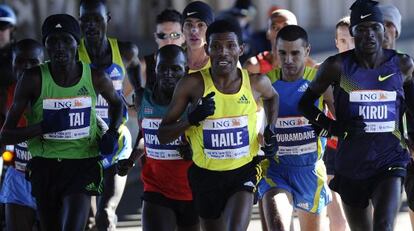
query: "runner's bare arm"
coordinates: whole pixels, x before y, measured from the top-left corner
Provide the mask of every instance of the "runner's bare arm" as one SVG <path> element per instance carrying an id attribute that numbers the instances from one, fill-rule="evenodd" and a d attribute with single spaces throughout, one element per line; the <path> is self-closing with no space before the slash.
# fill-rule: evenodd
<path id="1" fill-rule="evenodd" d="M 408 145 L 411 151 L 412 156 L 414 152 L 414 115 L 413 117 L 414 113 L 413 109 L 414 105 L 413 99 L 414 101 L 414 78 L 413 61 L 411 57 L 410 59 L 412 60 L 408 60 L 407 61 L 405 57 L 401 59 L 401 64 L 402 68 L 400 69 L 407 69 L 403 72 L 405 76 L 404 87 L 403 85 L 404 89 L 405 98 L 408 109 L 406 115 L 408 134 Z M 403 55 L 406 56 L 408 55 Z"/>
<path id="2" fill-rule="evenodd" d="M 324 128 L 328 128 L 331 120 L 327 118 L 314 104 L 319 97 L 326 92 L 328 88 L 332 85 L 332 83 L 340 81 L 341 68 L 341 64 L 340 59 L 338 55 L 332 56 L 323 62 L 319 68 L 315 78 L 310 84 L 308 88 L 302 97 L 299 103 L 299 109 L 306 118 Z"/>
<path id="3" fill-rule="evenodd" d="M 163 118 L 158 131 L 158 136 L 160 143 L 167 143 L 179 137 L 187 129 L 191 126 L 187 118 L 180 119 L 184 113 L 187 107 L 190 102 L 195 103 L 195 99 L 201 98 L 204 90 L 204 86 L 201 80 L 201 74 L 197 72 L 181 79 L 177 84 L 175 88 L 174 93 L 167 112 Z"/>
<path id="4" fill-rule="evenodd" d="M 135 81 L 135 83 L 133 84 L 135 96 L 134 97 L 135 110 L 139 113 L 143 95 L 145 86 L 146 84 L 146 64 L 145 59 L 141 59 L 140 62 L 140 73 L 139 80 Z M 131 78 L 130 81 L 132 81 Z"/>
<path id="5" fill-rule="evenodd" d="M 7 87 L 3 86 L 0 86 L 0 129 L 3 125 L 4 121 L 6 117 L 7 111 L 6 107 L 7 97 Z"/>
<path id="6" fill-rule="evenodd" d="M 124 93 L 125 95 L 129 95 L 133 89 L 136 90 L 138 86 L 139 88 L 141 85 L 141 70 L 140 61 L 138 57 L 139 52 L 138 48 L 134 43 L 128 42 L 119 42 L 120 51 L 122 56 L 123 61 L 125 65 L 127 72 L 129 83 L 124 82 Z M 132 84 L 132 89 L 131 87 Z"/>
<path id="7" fill-rule="evenodd" d="M 412 59 L 410 56 L 403 54 L 404 55 L 400 55 L 400 69 L 404 76 L 404 86 L 403 84 L 405 98 L 405 102 L 409 111 L 410 111 L 411 115 L 414 115 L 414 76 L 413 78 L 414 64 Z"/>
<path id="8" fill-rule="evenodd" d="M 331 86 L 329 86 L 325 92 L 323 94 L 323 98 L 324 104 L 327 106 L 328 110 L 333 114 L 331 115 L 335 115 L 334 100 L 333 91 L 333 87 Z"/>
<path id="9" fill-rule="evenodd" d="M 116 92 L 111 81 L 108 76 L 104 71 L 96 69 L 91 69 L 92 73 L 92 79 L 95 90 L 97 94 L 101 94 L 103 98 L 107 101 L 109 107 L 108 110 L 110 120 L 110 124 L 108 125 L 110 130 L 117 130 L 120 125 L 122 121 L 122 102 L 120 96 Z"/>
<path id="10" fill-rule="evenodd" d="M 29 103 L 33 102 L 39 97 L 40 93 L 41 86 L 40 73 L 40 69 L 37 67 L 26 71 L 25 71 L 22 77 L 17 84 L 13 103 L 8 113 L 3 127 L 0 134 L 0 144 L 14 144 L 22 142 L 37 136 L 42 135 L 42 131 L 40 123 L 25 127 L 17 128 L 18 121 L 22 116 L 24 111 Z"/>
<path id="11" fill-rule="evenodd" d="M 273 88 L 271 83 L 269 79 L 267 77 L 260 75 L 256 75 L 258 76 L 251 76 L 250 79 L 252 89 L 255 95 L 256 102 L 258 102 L 258 98 L 259 98 L 263 99 L 264 107 L 267 119 L 267 123 L 276 125 L 277 120 L 278 116 L 279 102 L 279 96 L 275 89 Z"/>

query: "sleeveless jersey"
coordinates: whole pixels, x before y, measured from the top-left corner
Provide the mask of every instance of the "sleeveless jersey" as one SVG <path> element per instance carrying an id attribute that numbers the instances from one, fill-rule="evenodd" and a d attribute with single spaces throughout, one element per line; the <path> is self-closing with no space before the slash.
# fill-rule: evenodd
<path id="1" fill-rule="evenodd" d="M 352 178 L 363 179 L 372 176 L 391 166 L 405 166 L 408 162 L 409 156 L 404 144 L 400 124 L 402 115 L 404 112 L 404 107 L 403 76 L 399 68 L 399 58 L 394 50 L 384 50 L 384 54 L 388 60 L 376 69 L 366 69 L 361 67 L 356 63 L 353 50 L 341 54 L 343 61 L 341 78 L 339 83 L 336 83 L 334 90 L 336 116 L 338 121 L 348 120 L 361 115 L 367 126 L 365 127 L 366 134 L 357 137 L 341 140 L 339 140 L 338 148 L 338 152 L 335 165 L 336 173 Z"/>
<path id="2" fill-rule="evenodd" d="M 96 94 L 92 82 L 90 66 L 82 62 L 82 75 L 79 80 L 74 86 L 68 87 L 62 87 L 56 84 L 52 77 L 47 63 L 40 65 L 42 81 L 41 92 L 39 97 L 32 106 L 31 112 L 26 115 L 29 125 L 38 123 L 42 121 L 43 115 L 53 113 L 57 110 L 64 108 L 69 108 L 69 117 L 65 119 L 70 121 L 70 128 L 66 130 L 58 132 L 45 134 L 31 139 L 28 142 L 29 150 L 33 157 L 72 159 L 83 159 L 98 156 L 97 137 L 97 130 L 95 106 L 96 102 Z"/>
<path id="3" fill-rule="evenodd" d="M 31 155 L 27 148 L 27 142 L 22 142 L 15 145 L 14 146 L 14 151 L 15 155 L 14 160 L 14 167 L 18 170 L 24 172 L 25 172 L 26 166 L 28 162 L 31 158 Z M 7 98 L 6 107 L 8 111 L 12 105 L 16 86 L 16 83 L 13 84 L 7 88 Z M 17 127 L 22 127 L 26 126 L 27 122 L 25 117 L 23 116 L 21 117 L 19 121 Z"/>
<path id="4" fill-rule="evenodd" d="M 273 70 L 267 74 L 268 78 L 271 80 L 273 88 L 278 92 L 280 101 L 279 102 L 279 113 L 276 128 L 276 137 L 278 142 L 279 148 L 276 159 L 272 159 L 278 163 L 278 164 L 297 167 L 314 165 L 322 157 L 323 147 L 321 140 L 315 133 L 310 123 L 298 110 L 298 104 L 300 99 L 308 87 L 309 84 L 313 79 L 317 71 L 316 69 L 309 67 L 305 67 L 303 78 L 291 82 L 283 80 L 281 69 L 279 68 Z M 314 105 L 321 109 L 323 108 L 322 96 Z"/>
<path id="5" fill-rule="evenodd" d="M 197 126 L 191 126 L 186 132 L 186 136 L 192 146 L 194 163 L 201 168 L 217 171 L 233 170 L 242 166 L 250 162 L 257 154 L 259 149 L 257 125 L 257 113 L 258 108 L 253 95 L 247 70 L 239 69 L 242 74 L 242 82 L 240 90 L 234 94 L 224 94 L 217 90 L 212 80 L 209 69 L 204 69 L 201 72 L 204 83 L 204 90 L 203 97 L 211 92 L 215 92 L 214 100 L 215 102 L 215 110 L 214 114 L 208 117 Z"/>
<path id="6" fill-rule="evenodd" d="M 112 56 L 112 64 L 104 70 L 112 81 L 115 90 L 121 97 L 123 94 L 123 81 L 125 76 L 126 70 L 124 65 L 122 59 L 119 49 L 117 40 L 113 38 L 108 38 L 109 43 L 111 48 Z M 104 98 L 100 94 L 97 101 L 96 110 L 98 116 L 100 116 L 107 124 L 111 123 L 109 121 L 108 108 L 108 104 Z M 94 65 L 91 61 L 86 49 L 84 39 L 82 39 L 78 50 L 79 52 L 79 59 L 84 62 L 91 65 L 93 67 Z M 128 112 L 126 107 L 124 104 L 123 109 L 123 122 L 126 122 L 128 118 Z"/>
<path id="7" fill-rule="evenodd" d="M 141 178 L 144 184 L 144 191 L 157 192 L 162 194 L 168 198 L 178 200 L 192 200 L 192 193 L 188 181 L 187 172 L 193 161 L 187 161 L 182 159 L 177 151 L 178 145 L 183 138 L 181 137 L 174 141 L 168 144 L 160 144 L 157 135 L 158 130 L 162 117 L 166 114 L 168 106 L 157 105 L 152 99 L 152 92 L 149 90 L 145 90 L 139 115 L 144 142 L 146 156 L 146 160 L 142 171 Z"/>

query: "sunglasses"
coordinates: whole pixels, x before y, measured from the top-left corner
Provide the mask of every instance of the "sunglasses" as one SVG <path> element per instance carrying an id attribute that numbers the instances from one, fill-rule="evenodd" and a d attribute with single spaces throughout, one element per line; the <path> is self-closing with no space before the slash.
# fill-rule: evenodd
<path id="1" fill-rule="evenodd" d="M 179 39 L 180 38 L 182 34 L 175 32 L 173 32 L 169 34 L 163 33 L 155 33 L 155 34 L 157 38 L 162 40 L 169 39 L 169 38 L 175 40 Z"/>

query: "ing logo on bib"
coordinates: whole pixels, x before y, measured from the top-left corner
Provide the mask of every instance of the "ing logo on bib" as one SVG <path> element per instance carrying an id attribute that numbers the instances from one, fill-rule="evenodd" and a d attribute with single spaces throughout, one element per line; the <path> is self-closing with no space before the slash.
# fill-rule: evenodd
<path id="1" fill-rule="evenodd" d="M 365 131 L 369 133 L 394 132 L 395 128 L 395 125 L 397 117 L 396 112 L 396 105 L 397 93 L 394 91 L 372 90 L 362 90 L 358 91 L 354 91 L 350 92 L 349 99 L 351 107 L 351 111 L 352 115 L 362 116 L 366 125 Z"/>
<path id="2" fill-rule="evenodd" d="M 164 160 L 175 160 L 182 159 L 177 150 L 183 138 L 181 137 L 167 144 L 161 144 L 158 139 L 157 133 L 158 133 L 159 126 L 161 122 L 161 118 L 144 118 L 141 125 L 143 132 L 144 140 L 144 144 L 147 156 L 153 159 Z"/>
<path id="3" fill-rule="evenodd" d="M 87 137 L 90 135 L 90 121 L 92 101 L 91 97 L 84 97 L 79 97 L 69 98 L 47 99 L 43 99 L 43 115 L 47 117 L 48 114 L 52 114 L 57 110 L 64 108 L 69 108 L 69 118 L 62 118 L 69 121 L 70 129 L 53 133 L 44 134 L 44 139 L 55 139 L 59 140 L 64 139 L 74 140 Z"/>
<path id="4" fill-rule="evenodd" d="M 243 157 L 249 154 L 249 143 L 248 120 L 247 116 L 242 116 L 238 117 L 228 118 L 212 119 L 208 119 L 203 122 L 203 131 L 204 151 L 206 155 L 210 158 L 215 159 L 235 159 Z"/>

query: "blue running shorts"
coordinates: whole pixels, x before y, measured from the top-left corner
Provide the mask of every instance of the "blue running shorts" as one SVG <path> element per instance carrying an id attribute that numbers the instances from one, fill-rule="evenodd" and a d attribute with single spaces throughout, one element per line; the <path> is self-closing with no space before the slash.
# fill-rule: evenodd
<path id="1" fill-rule="evenodd" d="M 25 174 L 19 171 L 12 167 L 9 167 L 5 175 L 3 184 L 2 189 L 0 193 L 0 203 L 11 203 L 20 205 L 27 206 L 36 210 L 36 203 L 34 198 L 31 193 L 31 183 L 25 179 Z"/>
<path id="2" fill-rule="evenodd" d="M 273 188 L 279 188 L 288 191 L 292 196 L 295 209 L 296 208 L 304 210 L 311 213 L 319 214 L 325 206 L 326 207 L 332 199 L 331 192 L 328 187 L 327 180 L 326 169 L 322 160 L 319 160 L 316 164 L 311 166 L 295 167 L 277 164 L 275 161 L 269 162 L 262 165 L 263 169 L 263 177 L 257 186 L 260 200 L 266 192 Z"/>

